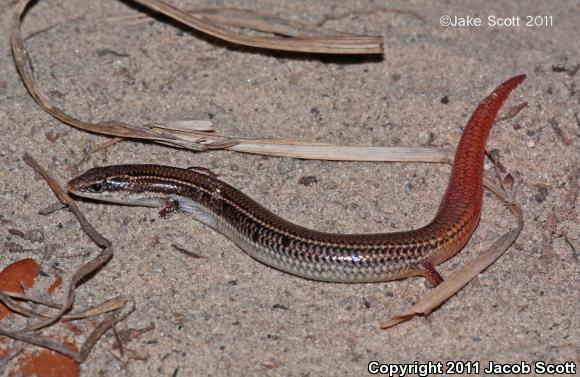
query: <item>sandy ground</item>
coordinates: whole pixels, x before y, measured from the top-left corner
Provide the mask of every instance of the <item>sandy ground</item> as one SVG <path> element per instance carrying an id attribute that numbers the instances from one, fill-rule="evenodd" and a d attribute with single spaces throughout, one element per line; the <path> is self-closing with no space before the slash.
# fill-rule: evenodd
<path id="1" fill-rule="evenodd" d="M 365 374 L 370 360 L 390 363 L 462 361 L 529 362 L 580 362 L 580 230 L 578 217 L 560 223 L 553 241 L 554 256 L 543 257 L 541 231 L 548 214 L 562 204 L 570 186 L 568 178 L 580 160 L 580 42 L 580 4 L 576 1 L 495 1 L 476 6 L 463 2 L 389 2 L 388 7 L 416 12 L 425 20 L 406 13 L 378 12 L 327 22 L 329 28 L 382 35 L 386 49 L 383 60 L 321 57 L 306 58 L 237 48 L 206 38 L 159 19 L 136 23 L 117 22 L 108 18 L 139 13 L 127 1 L 42 1 L 32 8 L 24 22 L 24 35 L 42 31 L 27 41 L 37 79 L 53 101 L 72 114 L 88 120 L 120 119 L 138 123 L 185 119 L 212 119 L 221 133 L 249 137 L 276 137 L 354 145 L 399 146 L 455 146 L 471 111 L 492 89 L 511 76 L 525 72 L 529 78 L 511 95 L 508 107 L 527 101 L 528 105 L 517 117 L 497 123 L 488 143 L 514 177 L 513 198 L 524 208 L 525 228 L 515 244 L 501 259 L 430 316 L 413 320 L 388 331 L 379 331 L 377 322 L 409 307 L 430 289 L 420 278 L 378 284 L 344 285 L 309 281 L 274 270 L 253 260 L 221 235 L 181 215 L 161 220 L 155 210 L 81 203 L 84 212 L 102 233 L 115 242 L 115 256 L 105 267 L 78 288 L 77 305 L 83 308 L 122 293 L 135 297 L 136 310 L 118 326 L 119 330 L 155 327 L 126 345 L 129 354 L 142 360 L 119 361 L 112 334 L 106 334 L 82 366 L 84 375 L 170 376 L 243 374 L 304 376 Z M 415 228 L 429 221 L 435 212 L 451 169 L 447 165 L 425 164 L 322 162 L 271 158 L 220 151 L 198 154 L 146 143 L 123 142 L 81 161 L 87 151 L 108 139 L 67 127 L 43 112 L 26 91 L 13 66 L 8 40 L 13 1 L 0 0 L 0 128 L 0 212 L 2 245 L 11 240 L 27 248 L 57 244 L 56 253 L 46 258 L 35 252 L 10 252 L 3 245 L 1 267 L 28 256 L 38 260 L 50 278 L 60 269 L 69 273 L 98 252 L 67 210 L 41 217 L 36 211 L 56 201 L 44 182 L 21 160 L 27 150 L 63 182 L 92 166 L 119 163 L 150 163 L 205 166 L 285 218 L 316 229 L 335 232 L 380 232 Z M 289 18 L 313 23 L 326 14 L 381 6 L 378 2 L 306 1 L 171 1 L 180 7 L 235 6 L 265 10 Z M 465 250 L 439 268 L 444 277 L 478 255 L 515 222 L 503 205 L 487 192 L 480 225 Z M 439 20 L 442 15 L 482 17 L 482 27 L 442 27 Z M 44 231 L 44 244 L 33 244 L 8 233 L 9 228 Z M 522 17 L 520 27 L 493 27 L 486 25 L 487 16 Z M 525 27 L 526 15 L 552 16 L 553 27 Z M 173 243 L 204 256 L 197 260 L 175 251 Z M 317 182 L 306 187 L 298 182 L 304 176 L 315 176 Z M 569 139 L 569 144 L 554 130 L 557 126 Z"/>

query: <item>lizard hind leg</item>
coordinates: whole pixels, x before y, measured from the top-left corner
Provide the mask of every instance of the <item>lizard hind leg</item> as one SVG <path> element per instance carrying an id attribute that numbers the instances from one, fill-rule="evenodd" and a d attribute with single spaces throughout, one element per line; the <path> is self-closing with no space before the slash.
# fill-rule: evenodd
<path id="1" fill-rule="evenodd" d="M 165 219 L 166 218 L 167 218 L 174 213 L 178 212 L 180 206 L 178 201 L 174 199 L 169 199 L 166 204 L 159 212 L 160 217 Z"/>
<path id="2" fill-rule="evenodd" d="M 442 277 L 435 268 L 431 262 L 425 261 L 418 264 L 419 274 L 424 277 L 428 279 L 435 288 L 445 280 Z"/>

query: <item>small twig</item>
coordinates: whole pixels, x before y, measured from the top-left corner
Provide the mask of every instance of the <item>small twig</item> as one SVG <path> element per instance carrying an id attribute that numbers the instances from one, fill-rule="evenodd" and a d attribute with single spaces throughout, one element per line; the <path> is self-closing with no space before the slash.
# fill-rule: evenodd
<path id="1" fill-rule="evenodd" d="M 0 358 L 0 370 L 7 370 L 5 369 L 9 362 L 22 353 L 24 349 L 22 348 L 18 348 L 18 349 L 7 352 L 4 356 Z"/>
<path id="2" fill-rule="evenodd" d="M 9 228 L 8 231 L 11 234 L 22 238 L 23 237 L 25 233 L 22 231 L 18 229 L 13 228 Z"/>
<path id="3" fill-rule="evenodd" d="M 38 211 L 38 214 L 43 215 L 48 215 L 59 210 L 67 208 L 68 207 L 64 204 L 60 202 L 56 202 Z"/>
<path id="4" fill-rule="evenodd" d="M 120 340 L 119 335 L 117 331 L 115 326 L 113 324 L 112 329 L 112 331 L 116 340 L 119 350 L 120 356 L 123 357 L 124 357 L 124 351 L 122 342 Z"/>
<path id="5" fill-rule="evenodd" d="M 491 160 L 493 162 L 494 168 L 495 166 L 497 176 L 499 177 L 501 175 L 498 173 L 505 173 L 508 171 L 505 167 L 501 162 L 499 156 L 499 151 L 497 150 L 487 151 L 486 149 L 485 153 Z"/>
<path id="6" fill-rule="evenodd" d="M 26 37 L 25 41 L 28 41 L 35 37 L 39 35 L 49 31 L 58 26 L 60 26 L 57 24 L 53 24 L 41 29 L 33 32 Z"/>
<path id="7" fill-rule="evenodd" d="M 125 344 L 134 339 L 139 337 L 144 334 L 155 329 L 155 324 L 151 323 L 145 327 L 136 329 L 126 329 L 118 332 L 116 336 L 116 344 L 113 345 L 113 349 L 119 348 L 121 349 L 123 344 Z"/>
<path id="8" fill-rule="evenodd" d="M 525 108 L 528 106 L 528 102 L 523 102 L 523 103 L 510 107 L 505 116 L 499 117 L 495 120 L 495 123 L 514 118 L 515 117 Z"/>
<path id="9" fill-rule="evenodd" d="M 99 304 L 98 305 L 80 312 L 73 313 L 62 316 L 62 320 L 68 320 L 66 321 L 83 319 L 97 316 L 105 313 L 112 312 L 118 310 L 124 306 L 128 302 L 133 301 L 132 297 L 123 295 L 122 296 L 118 296 L 106 301 Z"/>
<path id="10" fill-rule="evenodd" d="M 570 248 L 572 252 L 572 254 L 574 258 L 577 262 L 580 262 L 580 256 L 577 251 L 575 246 L 566 233 L 564 233 L 564 239 Z"/>
<path id="11" fill-rule="evenodd" d="M 565 129 L 560 127 L 560 126 L 556 120 L 556 118 L 553 118 L 550 122 L 553 130 L 560 139 L 564 145 L 570 145 L 572 142 L 571 138 L 568 133 Z"/>
<path id="12" fill-rule="evenodd" d="M 123 138 L 116 137 L 98 145 L 92 149 L 89 153 L 89 154 L 93 154 L 104 150 L 124 140 Z"/>
<path id="13" fill-rule="evenodd" d="M 580 177 L 580 170 L 577 170 L 571 174 L 569 178 L 569 189 L 563 204 L 561 207 L 555 209 L 549 214 L 543 227 L 542 236 L 542 256 L 545 258 L 549 258 L 555 254 L 552 244 L 552 237 L 556 232 L 558 223 L 567 218 L 575 207 L 575 204 L 579 194 L 579 188 L 578 181 Z"/>
<path id="14" fill-rule="evenodd" d="M 204 258 L 203 256 L 199 254 L 185 249 L 175 244 L 171 244 L 172 247 L 182 254 L 183 254 L 189 257 L 198 258 Z"/>

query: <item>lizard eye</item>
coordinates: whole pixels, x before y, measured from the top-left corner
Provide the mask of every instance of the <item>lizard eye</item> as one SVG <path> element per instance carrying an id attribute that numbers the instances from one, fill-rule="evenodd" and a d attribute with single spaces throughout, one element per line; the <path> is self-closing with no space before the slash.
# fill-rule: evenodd
<path id="1" fill-rule="evenodd" d="M 105 186 L 103 183 L 99 182 L 97 183 L 91 184 L 88 188 L 88 190 L 94 193 L 99 193 L 103 191 L 104 191 Z"/>

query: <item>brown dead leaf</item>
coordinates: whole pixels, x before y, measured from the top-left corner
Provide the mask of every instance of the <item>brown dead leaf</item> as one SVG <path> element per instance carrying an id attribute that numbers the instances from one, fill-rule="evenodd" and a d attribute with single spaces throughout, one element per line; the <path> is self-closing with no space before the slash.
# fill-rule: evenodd
<path id="1" fill-rule="evenodd" d="M 33 259 L 27 258 L 15 262 L 8 266 L 2 271 L 0 273 L 0 291 L 23 293 L 22 287 L 31 288 L 41 267 Z M 0 304 L 0 320 L 8 317 L 12 312 L 2 304 Z"/>
<path id="2" fill-rule="evenodd" d="M 31 376 L 42 377 L 52 377 L 56 376 L 63 377 L 74 377 L 79 376 L 79 368 L 80 364 L 68 357 L 60 353 L 43 349 L 29 354 L 24 354 L 18 359 L 19 373 L 25 377 Z M 72 351 L 77 353 L 78 349 L 75 344 L 65 340 L 63 344 Z"/>
<path id="3" fill-rule="evenodd" d="M 62 277 L 61 275 L 57 275 L 54 281 L 47 289 L 47 293 L 51 294 L 59 288 L 62 284 Z"/>

